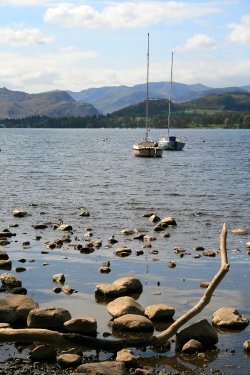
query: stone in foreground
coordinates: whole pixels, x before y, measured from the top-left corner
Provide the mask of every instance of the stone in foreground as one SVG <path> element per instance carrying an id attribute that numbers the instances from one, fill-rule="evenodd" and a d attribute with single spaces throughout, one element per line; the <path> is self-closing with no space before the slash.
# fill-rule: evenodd
<path id="1" fill-rule="evenodd" d="M 216 331 L 214 327 L 212 327 L 206 319 L 203 319 L 198 322 L 191 325 L 177 333 L 176 337 L 177 341 L 176 340 L 176 345 L 178 348 L 182 348 L 184 344 L 186 344 L 189 340 L 193 339 L 199 341 L 206 348 L 212 347 L 218 343 L 218 336 Z"/>
<path id="2" fill-rule="evenodd" d="M 216 326 L 223 329 L 244 329 L 249 324 L 249 320 L 244 316 L 239 313 L 236 309 L 229 307 L 223 307 L 214 312 L 212 319 L 212 323 Z"/>

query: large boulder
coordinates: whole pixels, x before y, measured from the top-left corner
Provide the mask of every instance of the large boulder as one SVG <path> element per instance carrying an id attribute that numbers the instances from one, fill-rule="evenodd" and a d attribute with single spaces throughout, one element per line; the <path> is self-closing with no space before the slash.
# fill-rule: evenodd
<path id="1" fill-rule="evenodd" d="M 162 320 L 167 321 L 171 320 L 174 314 L 175 314 L 175 310 L 172 306 L 165 304 L 156 304 L 148 306 L 145 310 L 145 315 L 151 320 L 156 321 L 160 321 Z"/>
<path id="2" fill-rule="evenodd" d="M 29 328 L 42 328 L 56 330 L 63 330 L 65 322 L 71 319 L 71 315 L 68 310 L 67 310 L 63 308 L 57 308 L 53 307 L 55 308 L 38 308 L 34 309 L 29 312 L 27 320 L 27 324 Z"/>
<path id="3" fill-rule="evenodd" d="M 199 341 L 205 348 L 208 347 L 212 347 L 217 344 L 218 340 L 218 336 L 216 331 L 214 327 L 212 327 L 206 319 L 203 319 L 198 322 L 191 325 L 177 333 L 176 338 L 176 345 L 178 348 L 182 348 L 184 344 L 186 344 L 189 340 L 193 339 Z"/>
<path id="4" fill-rule="evenodd" d="M 130 314 L 144 315 L 144 308 L 133 298 L 129 296 L 124 296 L 116 299 L 111 302 L 107 305 L 107 309 L 109 313 L 113 318 L 117 318 L 123 315 Z"/>
<path id="5" fill-rule="evenodd" d="M 71 319 L 65 322 L 64 325 L 65 330 L 72 333 L 87 334 L 85 335 L 92 334 L 96 334 L 97 328 L 97 322 L 95 318 L 89 317 L 85 316 L 87 317 L 77 318 Z"/>
<path id="6" fill-rule="evenodd" d="M 56 359 L 57 353 L 56 349 L 52 345 L 48 345 L 44 344 L 43 345 L 39 345 L 34 348 L 31 352 L 30 354 L 30 358 L 34 361 L 43 361 L 47 362 L 48 361 L 52 361 Z"/>
<path id="7" fill-rule="evenodd" d="M 109 299 L 116 298 L 120 296 L 125 296 L 127 293 L 127 289 L 124 287 L 116 287 L 112 284 L 103 284 L 105 283 L 96 285 L 95 291 L 95 295 L 97 298 L 101 297 Z"/>
<path id="8" fill-rule="evenodd" d="M 125 277 L 118 279 L 113 282 L 113 285 L 116 287 L 124 287 L 126 288 L 128 293 L 131 294 L 138 294 L 142 293 L 143 288 L 142 284 L 139 279 L 136 278 L 132 276 L 128 277 Z"/>
<path id="9" fill-rule="evenodd" d="M 153 331 L 154 329 L 153 323 L 147 318 L 145 316 L 133 314 L 127 314 L 115 319 L 114 320 L 112 324 L 112 329 L 116 331 L 133 332 L 144 332 Z"/>
<path id="10" fill-rule="evenodd" d="M 247 326 L 248 326 L 249 322 L 248 318 L 240 314 L 236 309 L 229 307 L 223 307 L 214 312 L 214 313 L 212 317 L 212 324 L 216 326 L 223 329 L 243 329 Z"/>
<path id="11" fill-rule="evenodd" d="M 26 324 L 27 318 L 30 311 L 39 307 L 38 303 L 28 296 L 20 295 L 8 295 L 4 297 L 0 297 L 0 322 L 13 324 L 21 322 Z"/>

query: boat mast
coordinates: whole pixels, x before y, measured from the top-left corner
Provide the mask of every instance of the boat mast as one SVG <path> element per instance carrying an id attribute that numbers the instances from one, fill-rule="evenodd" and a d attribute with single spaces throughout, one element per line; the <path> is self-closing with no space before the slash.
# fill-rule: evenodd
<path id="1" fill-rule="evenodd" d="M 148 126 L 148 96 L 149 92 L 148 88 L 149 74 L 149 32 L 148 34 L 148 38 L 147 55 L 147 75 L 146 94 L 146 130 L 145 139 L 147 142 L 148 138 L 149 131 Z"/>
<path id="2" fill-rule="evenodd" d="M 168 120 L 168 137 L 169 137 L 170 121 L 171 105 L 172 89 L 172 81 L 173 65 L 173 53 L 172 51 L 171 58 L 171 75 L 170 82 L 169 99 L 169 103 Z"/>

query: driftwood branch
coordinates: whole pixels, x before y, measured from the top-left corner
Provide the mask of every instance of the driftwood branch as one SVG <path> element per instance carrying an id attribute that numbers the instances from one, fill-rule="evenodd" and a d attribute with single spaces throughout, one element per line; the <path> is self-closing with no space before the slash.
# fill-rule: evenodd
<path id="1" fill-rule="evenodd" d="M 0 329 L 0 343 L 13 342 L 38 342 L 52 344 L 58 346 L 68 346 L 73 344 L 85 348 L 97 350 L 103 350 L 111 352 L 115 352 L 121 350 L 122 348 L 135 347 L 159 346 L 164 344 L 173 336 L 177 333 L 178 329 L 195 316 L 199 314 L 210 301 L 213 293 L 224 277 L 229 270 L 229 266 L 227 256 L 226 240 L 227 234 L 226 225 L 224 224 L 222 228 L 220 239 L 220 247 L 221 265 L 219 270 L 212 280 L 202 297 L 196 305 L 178 319 L 168 328 L 161 333 L 150 338 L 125 340 L 111 340 L 95 338 L 76 334 L 67 334 L 45 329 L 13 329 L 9 328 L 5 329 Z"/>

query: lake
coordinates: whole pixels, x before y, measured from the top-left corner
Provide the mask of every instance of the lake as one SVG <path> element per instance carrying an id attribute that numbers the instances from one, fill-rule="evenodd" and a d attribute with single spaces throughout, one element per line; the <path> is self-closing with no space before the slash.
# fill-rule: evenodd
<path id="1" fill-rule="evenodd" d="M 0 230 L 17 223 L 19 227 L 10 229 L 16 233 L 10 245 L 0 248 L 8 252 L 13 266 L 12 272 L 16 274 L 15 268 L 21 265 L 19 259 L 26 258 L 25 271 L 17 275 L 30 296 L 39 302 L 40 307 L 51 306 L 66 307 L 73 317 L 88 315 L 97 319 L 99 335 L 110 330 L 108 324 L 110 317 L 104 305 L 96 303 L 94 293 L 96 284 L 111 282 L 120 277 L 133 275 L 139 278 L 143 285 L 143 292 L 137 301 L 145 307 L 157 303 L 166 303 L 174 306 L 176 319 L 198 302 L 204 291 L 200 286 L 200 281 L 210 281 L 220 266 L 220 256 L 194 258 L 196 246 L 202 246 L 206 249 L 218 250 L 222 225 L 226 222 L 228 229 L 228 252 L 230 271 L 216 290 L 210 304 L 194 320 L 207 319 L 211 322 L 212 313 L 220 307 L 227 306 L 236 308 L 250 319 L 249 274 L 250 257 L 244 244 L 250 240 L 248 235 L 241 236 L 230 233 L 232 228 L 249 228 L 250 140 L 250 130 L 194 129 L 177 130 L 174 134 L 186 137 L 186 146 L 182 152 L 164 152 L 162 158 L 148 159 L 133 157 L 132 144 L 144 136 L 143 129 L 0 129 L 0 166 L 1 170 L 0 187 Z M 214 367 L 227 374 L 246 374 L 249 367 L 249 357 L 242 350 L 243 341 L 250 339 L 249 325 L 243 332 L 219 334 L 218 352 L 209 359 L 194 364 L 175 355 L 174 346 L 157 361 L 157 369 L 165 368 L 169 371 L 179 364 L 190 370 L 210 373 Z M 31 225 L 44 222 L 58 223 L 60 219 L 73 226 L 74 234 L 71 242 L 60 249 L 55 249 L 46 254 L 41 253 L 47 249 L 44 243 L 62 236 L 62 232 L 53 229 L 35 230 Z M 163 238 L 153 230 L 154 226 L 143 214 L 152 212 L 161 217 L 170 216 L 175 218 L 177 226 L 169 229 L 170 238 Z M 125 236 L 120 232 L 126 228 L 140 228 L 157 237 L 156 241 L 152 241 L 152 249 L 143 249 L 144 255 L 136 256 L 136 250 L 142 250 L 142 243 L 131 236 Z M 91 254 L 81 254 L 74 249 L 74 244 L 84 243 L 86 234 L 90 228 L 94 239 L 102 239 L 103 246 Z M 66 283 L 79 292 L 69 295 L 53 293 L 52 276 L 57 273 L 65 273 Z M 119 244 L 132 248 L 132 255 L 121 259 L 113 254 L 114 246 L 106 246 L 111 235 L 115 236 Z M 23 208 L 30 215 L 19 219 L 12 216 L 14 208 Z M 106 259 L 111 262 L 111 273 L 101 274 L 99 268 Z M 163 135 L 163 131 L 153 129 L 150 134 L 155 139 Z M 173 251 L 175 247 L 181 247 L 186 251 L 183 257 Z M 146 355 L 149 365 L 156 354 L 149 351 Z M 167 264 L 171 260 L 176 262 L 176 268 L 170 269 Z M 83 211 L 89 211 L 90 217 L 78 216 Z M 30 246 L 22 247 L 23 241 L 30 241 Z M 169 358 L 174 361 L 177 365 L 169 365 Z M 43 237 L 39 240 L 35 239 L 39 235 Z"/>

